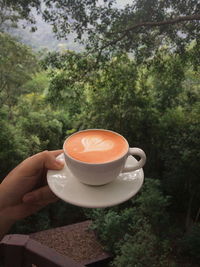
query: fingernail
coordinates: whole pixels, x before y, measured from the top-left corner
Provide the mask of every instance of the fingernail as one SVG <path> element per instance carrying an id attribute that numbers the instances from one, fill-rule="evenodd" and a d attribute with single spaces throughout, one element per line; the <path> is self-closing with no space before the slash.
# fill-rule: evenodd
<path id="1" fill-rule="evenodd" d="M 56 161 L 56 165 L 60 166 L 58 167 L 63 167 L 64 165 L 64 161 L 62 160 L 56 159 L 55 163 Z"/>
<path id="2" fill-rule="evenodd" d="M 34 196 L 32 195 L 27 195 L 23 198 L 23 202 L 30 203 L 30 202 L 34 202 L 35 200 Z"/>

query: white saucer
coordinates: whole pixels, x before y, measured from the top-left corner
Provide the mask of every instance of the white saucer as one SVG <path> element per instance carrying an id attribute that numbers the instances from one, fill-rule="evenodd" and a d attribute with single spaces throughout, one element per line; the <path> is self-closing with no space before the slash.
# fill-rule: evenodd
<path id="1" fill-rule="evenodd" d="M 65 163 L 64 167 L 61 171 L 53 170 L 49 170 L 47 174 L 47 180 L 50 188 L 56 196 L 65 201 L 74 205 L 83 207 L 88 208 L 103 208 L 113 206 L 121 203 L 128 200 L 132 197 L 139 191 L 142 186 L 144 179 L 143 168 L 132 172 L 120 174 L 114 181 L 108 184 L 100 186 L 92 186 L 86 185 L 78 181 L 72 174 Z M 126 165 L 133 165 L 137 160 L 133 156 L 129 156 Z M 64 155 L 62 154 L 56 157 L 64 161 Z"/>

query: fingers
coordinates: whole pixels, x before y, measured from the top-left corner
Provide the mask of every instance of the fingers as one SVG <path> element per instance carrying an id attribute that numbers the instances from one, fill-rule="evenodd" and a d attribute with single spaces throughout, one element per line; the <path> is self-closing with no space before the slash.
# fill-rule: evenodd
<path id="1" fill-rule="evenodd" d="M 50 151 L 50 153 L 56 157 L 62 153 L 63 153 L 63 150 L 61 149 L 59 150 Z"/>
<path id="2" fill-rule="evenodd" d="M 41 152 L 37 154 L 30 158 L 39 164 L 39 163 L 43 165 L 46 169 L 52 169 L 54 170 L 63 168 L 64 164 L 64 162 L 56 159 L 56 157 L 62 153 L 63 151 L 64 150 L 47 151 L 48 150 Z"/>
<path id="3" fill-rule="evenodd" d="M 55 196 L 50 190 L 48 186 L 41 187 L 46 181 L 46 172 L 50 169 L 55 170 L 59 170 L 64 167 L 64 163 L 56 159 L 57 156 L 62 153 L 62 150 L 57 150 L 55 151 L 44 151 L 26 159 L 8 174 L 1 184 L 0 189 L 1 196 L 0 197 L 0 208 L 1 210 L 6 208 L 16 206 L 14 205 L 28 204 L 33 202 L 33 206 L 39 207 L 44 206 L 48 204 L 57 200 Z M 26 205 L 23 205 L 25 210 Z M 23 198 L 23 202 L 21 202 Z"/>
<path id="4" fill-rule="evenodd" d="M 48 205 L 47 204 L 57 201 L 58 199 L 52 192 L 49 187 L 50 186 L 45 186 L 24 195 L 23 200 L 24 203 L 31 203 L 44 204 Z"/>
<path id="5" fill-rule="evenodd" d="M 62 153 L 62 150 L 58 150 L 56 151 L 45 151 L 38 154 L 41 158 L 41 159 L 43 162 L 45 168 L 47 169 L 58 170 L 63 168 L 64 164 L 64 162 L 60 160 L 56 159 L 57 156 Z M 40 154 L 42 155 L 39 155 Z"/>
<path id="6" fill-rule="evenodd" d="M 18 170 L 23 175 L 27 177 L 28 176 L 30 176 L 38 174 L 39 171 L 46 169 L 58 170 L 63 168 L 64 166 L 64 162 L 56 159 L 57 156 L 63 152 L 63 150 L 57 150 L 53 151 L 44 151 L 34 155 L 30 157 L 25 160 L 19 165 L 17 167 L 14 171 Z"/>
<path id="7" fill-rule="evenodd" d="M 22 203 L 17 204 L 19 205 L 10 206 L 1 211 L 1 216 L 2 216 L 10 220 L 16 221 L 24 218 L 38 211 L 49 204 L 57 201 L 59 199 L 51 192 L 50 187 L 46 186 L 38 189 L 29 193 L 25 194 L 22 200 Z"/>

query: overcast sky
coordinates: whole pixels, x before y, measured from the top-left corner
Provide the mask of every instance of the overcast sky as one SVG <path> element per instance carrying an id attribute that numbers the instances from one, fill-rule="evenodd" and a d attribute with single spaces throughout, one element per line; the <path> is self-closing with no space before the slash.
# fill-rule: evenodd
<path id="1" fill-rule="evenodd" d="M 127 4 L 129 4 L 133 2 L 133 0 L 116 0 L 117 4 L 121 7 L 122 7 Z"/>

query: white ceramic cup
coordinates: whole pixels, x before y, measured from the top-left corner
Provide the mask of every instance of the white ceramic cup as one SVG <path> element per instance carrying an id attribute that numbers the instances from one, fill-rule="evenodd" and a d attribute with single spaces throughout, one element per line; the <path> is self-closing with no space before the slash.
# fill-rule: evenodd
<path id="1" fill-rule="evenodd" d="M 103 185 L 111 182 L 118 177 L 121 172 L 130 172 L 134 171 L 143 167 L 146 161 L 146 157 L 145 153 L 142 149 L 134 147 L 135 148 L 130 148 L 128 143 L 126 139 L 121 135 L 115 132 L 107 130 L 101 129 L 87 129 L 89 130 L 80 131 L 73 134 L 66 139 L 63 146 L 64 154 L 66 163 L 69 169 L 76 178 L 81 182 L 85 184 L 92 185 Z M 91 130 L 100 131 L 105 131 L 112 132 L 118 135 L 125 140 L 127 144 L 127 148 L 126 153 L 121 156 L 115 160 L 104 163 L 89 163 L 80 161 L 71 157 L 67 152 L 65 148 L 65 144 L 71 136 L 77 134 L 81 132 L 86 132 Z M 136 155 L 140 157 L 140 159 L 135 165 L 124 167 L 128 156 L 133 155 Z"/>

